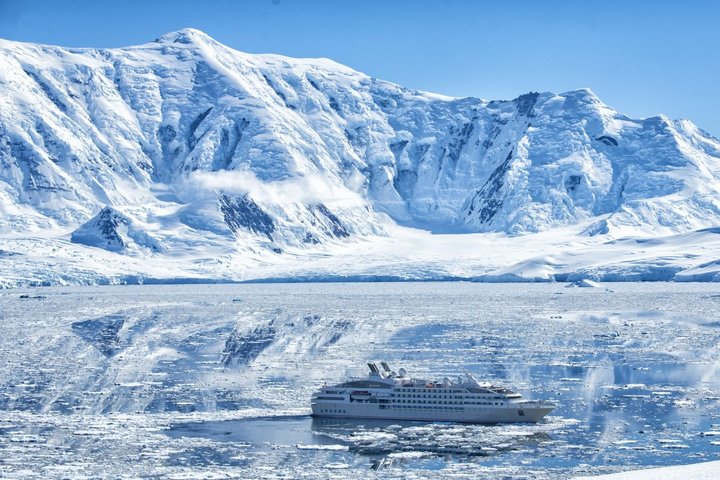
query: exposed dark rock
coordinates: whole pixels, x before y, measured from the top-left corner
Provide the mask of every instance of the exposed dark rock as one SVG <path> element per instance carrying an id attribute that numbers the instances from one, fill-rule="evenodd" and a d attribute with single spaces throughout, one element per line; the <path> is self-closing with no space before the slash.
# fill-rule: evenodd
<path id="1" fill-rule="evenodd" d="M 125 249 L 128 245 L 119 232 L 121 226 L 127 227 L 129 224 L 129 219 L 110 207 L 104 207 L 97 215 L 73 232 L 70 240 L 74 243 L 83 244 L 102 248 L 113 251 L 117 251 Z"/>
<path id="2" fill-rule="evenodd" d="M 58 184 L 57 181 L 63 182 L 58 178 L 49 178 L 41 172 L 41 165 L 46 162 L 36 149 L 22 139 L 19 138 L 15 139 L 7 139 L 0 147 L 0 160 L 4 163 L 8 162 L 18 167 L 22 173 L 22 185 L 25 192 L 42 191 L 58 192 L 61 191 L 70 191 L 69 187 L 63 183 Z"/>
<path id="3" fill-rule="evenodd" d="M 476 216 L 480 223 L 489 223 L 496 215 L 502 206 L 504 200 L 504 196 L 501 191 L 504 184 L 505 175 L 509 169 L 512 158 L 513 152 L 511 150 L 505 160 L 495 169 L 481 189 L 475 195 L 472 199 L 466 215 L 469 217 L 477 210 Z"/>
<path id="4" fill-rule="evenodd" d="M 618 141 L 615 139 L 611 137 L 607 136 L 600 136 L 595 138 L 595 140 L 599 141 L 609 146 L 618 146 Z"/>
<path id="5" fill-rule="evenodd" d="M 604 219 L 599 221 L 592 224 L 588 227 L 582 232 L 585 235 L 591 236 L 604 235 L 609 233 L 609 226 L 607 221 L 608 220 Z"/>
<path id="6" fill-rule="evenodd" d="M 329 97 L 329 106 L 335 111 L 339 114 L 341 114 L 342 113 L 341 108 L 337 100 L 333 97 Z"/>
<path id="7" fill-rule="evenodd" d="M 230 166 L 238 146 L 243 137 L 244 130 L 249 126 L 249 121 L 244 117 L 233 125 L 232 133 L 226 129 L 223 129 L 221 135 L 221 143 L 213 162 L 213 171 L 228 169 Z"/>
<path id="8" fill-rule="evenodd" d="M 42 119 L 38 119 L 35 126 L 36 130 L 41 137 L 43 146 L 48 154 L 50 160 L 56 163 L 64 157 L 67 150 L 66 146 L 55 136 L 48 125 Z"/>
<path id="9" fill-rule="evenodd" d="M 306 76 L 306 78 L 310 85 L 316 90 L 320 92 L 322 92 L 322 91 L 318 83 L 313 79 L 309 76 Z"/>
<path id="10" fill-rule="evenodd" d="M 158 129 L 157 136 L 161 143 L 168 143 L 172 141 L 177 135 L 177 133 L 174 127 L 170 125 L 164 125 Z"/>
<path id="11" fill-rule="evenodd" d="M 311 207 L 314 212 L 318 212 L 329 220 L 330 224 L 330 229 L 329 234 L 336 238 L 343 238 L 351 236 L 338 217 L 334 214 L 322 203 L 317 203 L 319 204 L 315 204 Z"/>
<path id="12" fill-rule="evenodd" d="M 305 236 L 303 240 L 304 243 L 313 244 L 319 244 L 320 242 L 315 235 L 314 235 L 310 232 L 306 232 Z"/>
<path id="13" fill-rule="evenodd" d="M 531 92 L 520 96 L 514 100 L 517 106 L 518 112 L 520 115 L 524 115 L 528 117 L 534 117 L 534 110 L 533 110 L 539 96 L 539 93 L 535 92 Z"/>
<path id="14" fill-rule="evenodd" d="M 570 175 L 566 178 L 565 183 L 565 187 L 568 192 L 574 192 L 582 180 L 582 176 L 580 175 Z"/>
<path id="15" fill-rule="evenodd" d="M 275 230 L 275 224 L 272 218 L 264 211 L 251 199 L 249 195 L 246 194 L 240 197 L 232 197 L 225 195 L 219 195 L 219 202 L 220 210 L 224 217 L 225 222 L 234 233 L 244 229 L 257 234 L 265 235 L 272 241 L 272 234 Z"/>
<path id="16" fill-rule="evenodd" d="M 393 154 L 396 159 L 396 161 L 400 159 L 402 153 L 409 142 L 406 140 L 399 140 L 401 141 L 394 142 L 389 144 L 389 147 Z"/>
<path id="17" fill-rule="evenodd" d="M 198 140 L 195 136 L 195 132 L 199 126 L 203 121 L 210 113 L 214 107 L 209 107 L 209 108 L 197 116 L 189 126 L 188 144 L 191 149 L 196 145 Z"/>
<path id="18" fill-rule="evenodd" d="M 456 163 L 464 146 L 468 143 L 470 137 L 474 130 L 474 124 L 475 118 L 473 120 L 463 125 L 459 130 L 453 128 L 450 133 L 456 135 L 445 148 L 444 152 L 444 156 L 450 159 L 454 163 Z"/>
<path id="19" fill-rule="evenodd" d="M 57 108 L 63 112 L 67 112 L 67 107 L 57 96 L 49 85 L 41 80 L 39 76 L 35 73 L 30 71 L 25 70 L 25 73 L 34 80 L 39 87 L 44 93 L 47 97 Z"/>
<path id="20" fill-rule="evenodd" d="M 263 77 L 265 81 L 279 98 L 283 101 L 284 105 L 288 108 L 295 110 L 296 106 L 289 103 L 287 97 L 275 84 L 267 75 L 263 74 Z"/>
<path id="21" fill-rule="evenodd" d="M 177 130 L 171 125 L 163 125 L 158 130 L 156 135 L 160 143 L 163 155 L 163 159 L 166 161 L 170 160 L 179 155 L 182 151 L 182 146 L 177 146 L 171 149 L 171 144 L 177 136 Z"/>

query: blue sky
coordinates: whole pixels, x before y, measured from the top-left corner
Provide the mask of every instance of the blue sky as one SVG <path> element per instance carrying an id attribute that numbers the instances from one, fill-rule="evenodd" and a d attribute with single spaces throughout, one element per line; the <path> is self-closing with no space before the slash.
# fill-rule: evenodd
<path id="1" fill-rule="evenodd" d="M 156 1 L 0 0 L 0 38 L 74 46 L 111 47 L 145 43 L 168 31 L 189 27 L 201 29 L 216 39 L 239 50 L 254 53 L 275 53 L 300 57 L 328 57 L 376 77 L 418 89 L 459 96 L 470 95 L 490 99 L 509 99 L 532 90 L 560 92 L 590 86 L 604 102 L 633 117 L 664 113 L 674 118 L 688 118 L 715 135 L 720 137 L 720 1 L 603 1 L 361 0 L 254 0 Z"/>

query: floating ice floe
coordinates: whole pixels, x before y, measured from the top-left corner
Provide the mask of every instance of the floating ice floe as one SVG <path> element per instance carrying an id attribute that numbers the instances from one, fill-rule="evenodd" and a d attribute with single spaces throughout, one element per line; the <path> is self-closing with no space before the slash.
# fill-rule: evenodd
<path id="1" fill-rule="evenodd" d="M 565 286 L 568 288 L 603 288 L 602 285 L 594 281 L 587 279 L 582 279 L 570 283 Z"/>
<path id="2" fill-rule="evenodd" d="M 350 448 L 348 446 L 342 445 L 327 444 L 325 445 L 321 444 L 317 445 L 309 445 L 297 444 L 296 447 L 299 450 L 323 450 L 342 451 L 346 451 Z"/>

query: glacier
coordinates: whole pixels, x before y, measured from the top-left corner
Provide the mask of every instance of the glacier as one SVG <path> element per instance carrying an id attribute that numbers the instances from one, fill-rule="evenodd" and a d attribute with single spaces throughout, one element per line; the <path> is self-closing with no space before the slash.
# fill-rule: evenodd
<path id="1" fill-rule="evenodd" d="M 170 282 L 314 280 L 422 280 L 455 279 L 483 281 L 667 280 L 720 281 L 720 141 L 687 120 L 672 120 L 662 115 L 637 120 L 608 107 L 588 88 L 563 93 L 531 92 L 506 101 L 448 97 L 409 89 L 361 73 L 327 59 L 296 59 L 275 55 L 245 54 L 223 45 L 196 29 L 183 29 L 142 45 L 116 49 L 68 48 L 0 40 L 0 254 L 2 286 Z"/>

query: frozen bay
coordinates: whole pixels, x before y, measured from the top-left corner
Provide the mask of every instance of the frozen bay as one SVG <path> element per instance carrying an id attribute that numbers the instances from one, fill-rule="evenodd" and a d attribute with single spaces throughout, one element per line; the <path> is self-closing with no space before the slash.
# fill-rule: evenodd
<path id="1" fill-rule="evenodd" d="M 567 288 L 562 284 L 479 284 L 446 283 L 293 284 L 75 287 L 3 291 L 0 297 L 0 477 L 159 476 L 179 478 L 272 477 L 422 477 L 432 470 L 433 477 L 518 478 L 561 478 L 647 466 L 670 465 L 718 459 L 720 447 L 720 286 L 713 284 L 635 283 L 605 284 L 605 288 Z M 442 377 L 466 368 L 479 377 L 512 386 L 527 397 L 556 400 L 561 406 L 539 425 L 487 426 L 444 424 L 313 421 L 308 415 L 310 394 L 317 386 L 364 374 L 366 360 L 385 360 L 395 367 L 405 366 L 411 373 Z"/>

